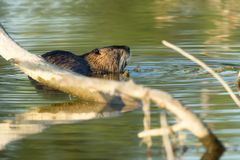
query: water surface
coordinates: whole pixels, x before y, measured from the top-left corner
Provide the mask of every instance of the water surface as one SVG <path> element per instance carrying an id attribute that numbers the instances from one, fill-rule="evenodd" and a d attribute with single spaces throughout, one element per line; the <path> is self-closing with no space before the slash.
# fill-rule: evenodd
<path id="1" fill-rule="evenodd" d="M 240 150 L 239 146 L 240 140 L 239 116 L 240 111 L 217 81 L 211 77 L 208 73 L 195 64 L 162 45 L 160 40 L 167 40 L 183 48 L 204 61 L 213 68 L 236 90 L 235 81 L 239 66 L 240 36 L 239 28 L 240 24 L 240 2 L 236 0 L 223 1 L 219 0 L 195 1 L 169 1 L 145 0 L 140 1 L 134 0 L 130 1 L 124 0 L 81 0 L 77 1 L 69 0 L 61 0 L 54 2 L 45 0 L 33 2 L 29 0 L 15 1 L 1 0 L 0 5 L 0 21 L 12 37 L 22 46 L 33 53 L 39 55 L 48 51 L 58 49 L 68 50 L 80 54 L 99 47 L 117 44 L 130 46 L 132 51 L 132 58 L 128 68 L 132 79 L 137 83 L 151 88 L 160 89 L 168 92 L 181 101 L 185 106 L 190 108 L 202 118 L 219 137 L 227 147 L 227 151 L 221 159 L 240 159 Z M 0 157 L 7 160 L 22 159 L 117 159 L 147 159 L 145 145 L 140 145 L 140 139 L 137 138 L 137 133 L 143 129 L 142 124 L 143 113 L 140 108 L 126 113 L 120 113 L 118 109 L 105 109 L 100 108 L 103 116 L 98 115 L 97 119 L 84 121 L 80 120 L 64 124 L 52 125 L 52 121 L 48 120 L 41 122 L 38 127 L 31 130 L 36 133 L 8 144 L 4 150 L 0 151 Z M 28 77 L 0 57 L 0 122 L 15 120 L 16 115 L 20 115 L 36 108 L 71 101 L 71 97 L 63 94 L 47 93 L 38 90 L 29 82 Z M 187 132 L 187 138 L 185 142 L 189 149 L 181 158 L 185 159 L 200 159 L 204 148 L 198 147 L 198 141 Z M 165 159 L 161 150 L 162 145 L 157 137 L 153 143 L 152 153 L 152 159 Z M 152 112 L 153 116 L 152 125 L 157 127 L 159 123 L 158 115 L 160 111 L 153 107 Z M 135 66 L 140 66 L 141 72 L 134 72 Z"/>

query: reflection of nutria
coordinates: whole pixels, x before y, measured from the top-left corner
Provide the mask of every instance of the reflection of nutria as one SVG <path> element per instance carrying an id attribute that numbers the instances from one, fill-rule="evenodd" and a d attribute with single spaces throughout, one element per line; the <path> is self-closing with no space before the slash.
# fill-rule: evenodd
<path id="1" fill-rule="evenodd" d="M 67 51 L 61 51 L 59 50 L 48 52 L 42 55 L 43 58 L 48 62 L 52 64 L 54 64 L 62 68 L 70 70 L 84 75 L 91 76 L 96 73 L 100 74 L 113 73 L 123 73 L 125 67 L 130 56 L 130 48 L 126 46 L 107 46 L 109 47 L 98 48 L 79 56 Z"/>
<path id="2" fill-rule="evenodd" d="M 76 55 L 70 52 L 66 51 L 57 50 L 45 53 L 42 56 L 46 61 L 50 63 L 58 66 L 62 68 L 67 69 L 80 74 L 87 76 L 95 77 L 99 78 L 115 80 L 119 80 L 121 79 L 121 75 L 124 71 L 125 66 L 126 67 L 128 59 L 130 58 L 130 48 L 127 46 L 109 46 L 107 47 L 97 48 L 89 52 L 82 55 Z M 35 81 L 30 78 L 37 89 L 50 89 L 47 87 L 42 85 Z"/>

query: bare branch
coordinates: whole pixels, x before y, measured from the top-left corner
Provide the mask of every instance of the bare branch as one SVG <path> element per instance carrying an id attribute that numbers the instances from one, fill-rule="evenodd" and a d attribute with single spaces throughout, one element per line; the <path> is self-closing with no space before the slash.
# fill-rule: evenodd
<path id="1" fill-rule="evenodd" d="M 147 131 L 151 129 L 151 118 L 150 103 L 148 95 L 146 95 L 146 96 L 143 100 L 143 107 L 144 117 L 143 119 L 144 131 Z M 143 142 L 147 145 L 148 149 L 150 149 L 152 145 L 152 140 L 151 136 L 146 136 L 143 138 Z"/>
<path id="2" fill-rule="evenodd" d="M 166 128 L 167 127 L 163 128 L 153 129 L 140 132 L 138 135 L 138 137 L 143 138 L 141 137 L 150 136 L 161 136 L 166 133 L 169 134 L 173 132 L 177 132 L 183 130 L 184 128 L 185 130 L 184 125 L 183 123 L 180 123 L 176 124 L 172 125 L 174 126 L 170 126 Z"/>
<path id="3" fill-rule="evenodd" d="M 159 108 L 163 108 L 167 110 L 177 117 L 181 122 L 183 124 L 183 128 L 187 129 L 193 133 L 199 140 L 205 140 L 201 142 L 208 148 L 216 145 L 219 150 L 223 150 L 224 148 L 220 141 L 212 133 L 198 117 L 190 111 L 185 108 L 179 101 L 175 100 L 172 96 L 165 92 L 158 90 L 150 89 L 136 84 L 132 81 L 124 82 L 120 82 L 87 77 L 65 70 L 59 68 L 50 64 L 45 61 L 40 57 L 32 54 L 18 45 L 6 34 L 4 30 L 0 28 L 0 55 L 7 60 L 11 62 L 20 69 L 26 74 L 37 81 L 45 85 L 73 95 L 77 96 L 82 99 L 89 101 L 94 101 L 98 102 L 111 104 L 132 105 L 142 105 L 142 101 L 148 94 L 149 102 L 155 103 Z M 213 139 L 208 143 L 209 137 Z"/>
<path id="4" fill-rule="evenodd" d="M 164 132 L 162 138 L 163 136 L 163 144 L 165 147 L 166 154 L 167 156 L 167 160 L 173 160 L 175 159 L 175 155 L 173 149 L 173 148 L 169 135 L 173 133 L 172 132 L 166 133 L 168 132 Z M 164 128 L 168 128 L 167 118 L 165 113 L 161 113 L 160 118 L 160 122 L 162 127 Z"/>
<path id="5" fill-rule="evenodd" d="M 166 41 L 162 41 L 163 44 L 168 47 L 174 50 L 191 60 L 199 65 L 206 70 L 215 78 L 221 83 L 224 88 L 229 94 L 238 107 L 240 107 L 240 102 L 236 95 L 234 94 L 232 90 L 226 82 L 215 72 L 203 62 L 198 59 L 195 57 L 186 52 L 180 48 Z"/>

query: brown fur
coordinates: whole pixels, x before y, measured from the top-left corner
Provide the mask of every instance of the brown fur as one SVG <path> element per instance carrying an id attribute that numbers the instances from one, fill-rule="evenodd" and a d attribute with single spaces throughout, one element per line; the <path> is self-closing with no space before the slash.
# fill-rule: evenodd
<path id="1" fill-rule="evenodd" d="M 89 53 L 82 55 L 82 57 L 86 60 L 90 67 L 90 69 L 92 72 L 99 73 L 122 73 L 127 64 L 127 61 L 130 56 L 130 51 L 128 47 L 124 46 L 111 46 L 109 47 L 105 47 L 97 49 L 94 50 Z"/>
<path id="2" fill-rule="evenodd" d="M 46 61 L 50 63 L 58 66 L 61 68 L 69 70 L 86 76 L 90 76 L 100 78 L 112 80 L 120 80 L 121 75 L 119 74 L 124 72 L 124 68 L 126 67 L 127 63 L 127 61 L 130 57 L 130 51 L 129 47 L 125 46 L 107 46 L 109 47 L 97 48 L 89 52 L 79 56 L 67 51 L 56 50 L 54 51 L 48 52 L 42 55 L 42 56 Z M 34 80 L 29 77 L 34 86 L 39 89 L 51 90 L 53 90 L 41 84 Z"/>
<path id="3" fill-rule="evenodd" d="M 107 47 L 99 48 L 92 50 L 92 51 L 79 56 L 67 51 L 60 51 L 58 50 L 49 52 L 42 55 L 43 58 L 50 63 L 54 64 L 62 68 L 71 70 L 78 73 L 85 75 L 91 75 L 95 73 L 122 73 L 127 64 L 127 60 L 129 59 L 130 55 L 130 51 L 129 47 L 125 46 L 109 46 Z"/>

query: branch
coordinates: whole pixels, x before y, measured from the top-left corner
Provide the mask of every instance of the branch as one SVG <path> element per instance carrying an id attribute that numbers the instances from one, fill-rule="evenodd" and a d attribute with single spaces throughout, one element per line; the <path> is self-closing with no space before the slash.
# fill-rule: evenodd
<path id="1" fill-rule="evenodd" d="M 173 150 L 174 150 L 171 142 L 170 137 L 169 135 L 173 134 L 171 132 L 170 134 L 165 132 L 162 137 L 164 138 L 162 138 L 163 140 L 163 144 L 165 147 L 166 154 L 167 160 L 174 160 L 175 158 L 175 154 Z M 166 113 L 161 113 L 160 118 L 161 126 L 164 128 L 168 128 L 167 117 L 166 118 Z"/>
<path id="2" fill-rule="evenodd" d="M 199 140 L 209 137 L 213 138 L 209 146 L 208 141 L 204 141 L 203 145 L 208 147 L 214 145 L 223 150 L 223 146 L 216 136 L 212 134 L 212 133 L 197 116 L 190 111 L 185 108 L 180 102 L 171 97 L 168 93 L 158 90 L 150 89 L 136 84 L 132 81 L 125 82 L 121 82 L 85 77 L 85 76 L 61 69 L 55 66 L 48 63 L 40 57 L 30 53 L 26 50 L 19 46 L 5 33 L 4 29 L 0 29 L 0 53 L 2 57 L 11 62 L 20 69 L 26 74 L 37 81 L 49 87 L 54 88 L 67 93 L 77 96 L 82 99 L 89 101 L 93 101 L 111 104 L 130 105 L 142 105 L 142 101 L 147 95 L 149 98 L 149 102 L 155 103 L 159 108 L 163 108 L 174 114 L 183 123 L 185 128 L 192 132 Z"/>
<path id="3" fill-rule="evenodd" d="M 184 128 L 185 130 L 184 125 L 183 123 L 177 123 L 179 124 L 175 124 L 166 128 L 166 127 L 164 128 L 154 129 L 143 131 L 138 134 L 138 137 L 142 138 L 148 136 L 161 136 L 165 134 L 169 134 L 173 132 L 177 132 L 183 130 Z"/>
<path id="4" fill-rule="evenodd" d="M 199 65 L 206 70 L 215 78 L 221 83 L 224 88 L 229 94 L 238 107 L 240 107 L 240 102 L 236 95 L 234 94 L 232 90 L 226 82 L 213 70 L 209 67 L 203 62 L 186 52 L 180 48 L 166 41 L 162 41 L 163 44 L 168 47 L 174 50 L 191 60 Z"/>

